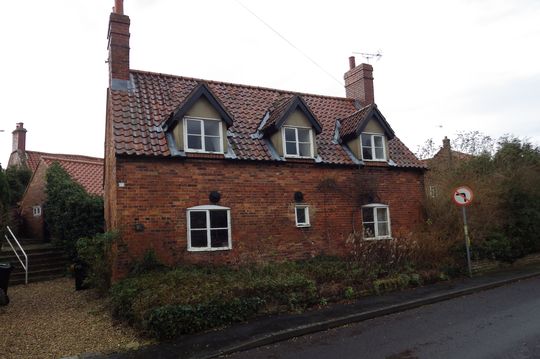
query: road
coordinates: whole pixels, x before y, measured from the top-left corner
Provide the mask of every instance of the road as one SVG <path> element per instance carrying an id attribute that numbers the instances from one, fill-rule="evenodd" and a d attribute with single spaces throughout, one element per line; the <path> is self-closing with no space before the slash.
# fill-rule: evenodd
<path id="1" fill-rule="evenodd" d="M 228 359 L 320 359 L 324 358 L 357 359 L 383 358 L 387 359 L 446 358 L 473 359 L 486 358 L 540 358 L 540 278 L 533 278 L 502 287 L 407 311 L 323 332 L 294 339 L 270 346 L 230 355 Z"/>

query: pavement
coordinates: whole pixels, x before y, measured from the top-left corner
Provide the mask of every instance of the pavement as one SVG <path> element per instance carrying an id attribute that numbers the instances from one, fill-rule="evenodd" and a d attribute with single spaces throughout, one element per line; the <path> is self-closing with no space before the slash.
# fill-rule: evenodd
<path id="1" fill-rule="evenodd" d="M 473 278 L 462 278 L 386 294 L 362 298 L 353 303 L 331 305 L 323 309 L 309 311 L 299 314 L 280 315 L 257 318 L 246 323 L 237 324 L 226 328 L 193 335 L 184 335 L 172 341 L 146 346 L 136 350 L 106 355 L 100 354 L 83 354 L 69 359 L 136 359 L 156 357 L 166 359 L 209 359 L 272 344 L 284 340 L 378 317 L 411 309 L 502 286 L 529 278 L 540 276 L 540 263 L 522 267 L 514 268 L 473 276 Z"/>

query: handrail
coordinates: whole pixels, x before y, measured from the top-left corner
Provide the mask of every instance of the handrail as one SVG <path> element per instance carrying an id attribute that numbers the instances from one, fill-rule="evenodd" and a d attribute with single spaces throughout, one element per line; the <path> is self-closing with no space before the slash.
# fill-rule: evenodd
<path id="1" fill-rule="evenodd" d="M 9 226 L 6 226 L 6 227 L 11 235 L 12 238 L 24 256 L 25 260 L 24 264 L 23 262 L 7 235 L 4 235 L 5 238 L 15 254 L 21 265 L 25 271 L 25 284 L 28 284 L 28 257 L 26 253 L 13 233 Z"/>

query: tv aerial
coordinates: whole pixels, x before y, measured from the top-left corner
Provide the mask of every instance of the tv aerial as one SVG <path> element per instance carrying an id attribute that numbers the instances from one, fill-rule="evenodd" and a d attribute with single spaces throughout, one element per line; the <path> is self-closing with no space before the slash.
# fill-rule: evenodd
<path id="1" fill-rule="evenodd" d="M 382 56 L 383 55 L 381 50 L 379 50 L 375 53 L 359 52 L 353 52 L 353 54 L 361 55 L 366 61 L 368 63 L 370 63 L 374 58 L 377 62 Z"/>

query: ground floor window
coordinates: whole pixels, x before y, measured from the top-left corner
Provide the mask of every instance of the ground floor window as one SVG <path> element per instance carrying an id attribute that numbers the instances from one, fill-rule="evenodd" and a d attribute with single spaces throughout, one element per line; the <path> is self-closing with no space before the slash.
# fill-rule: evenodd
<path id="1" fill-rule="evenodd" d="M 381 204 L 371 204 L 362 207 L 363 235 L 364 239 L 380 239 L 391 238 L 391 233 L 389 209 L 387 205 Z"/>
<path id="2" fill-rule="evenodd" d="M 188 208 L 187 213 L 188 246 L 188 250 L 193 251 L 226 250 L 231 248 L 231 229 L 230 208 L 213 205 L 207 205 L 205 206 L 199 206 Z"/>
<path id="3" fill-rule="evenodd" d="M 296 204 L 295 209 L 296 227 L 309 227 L 310 225 L 309 211 L 309 207 L 306 205 L 297 205 Z"/>

